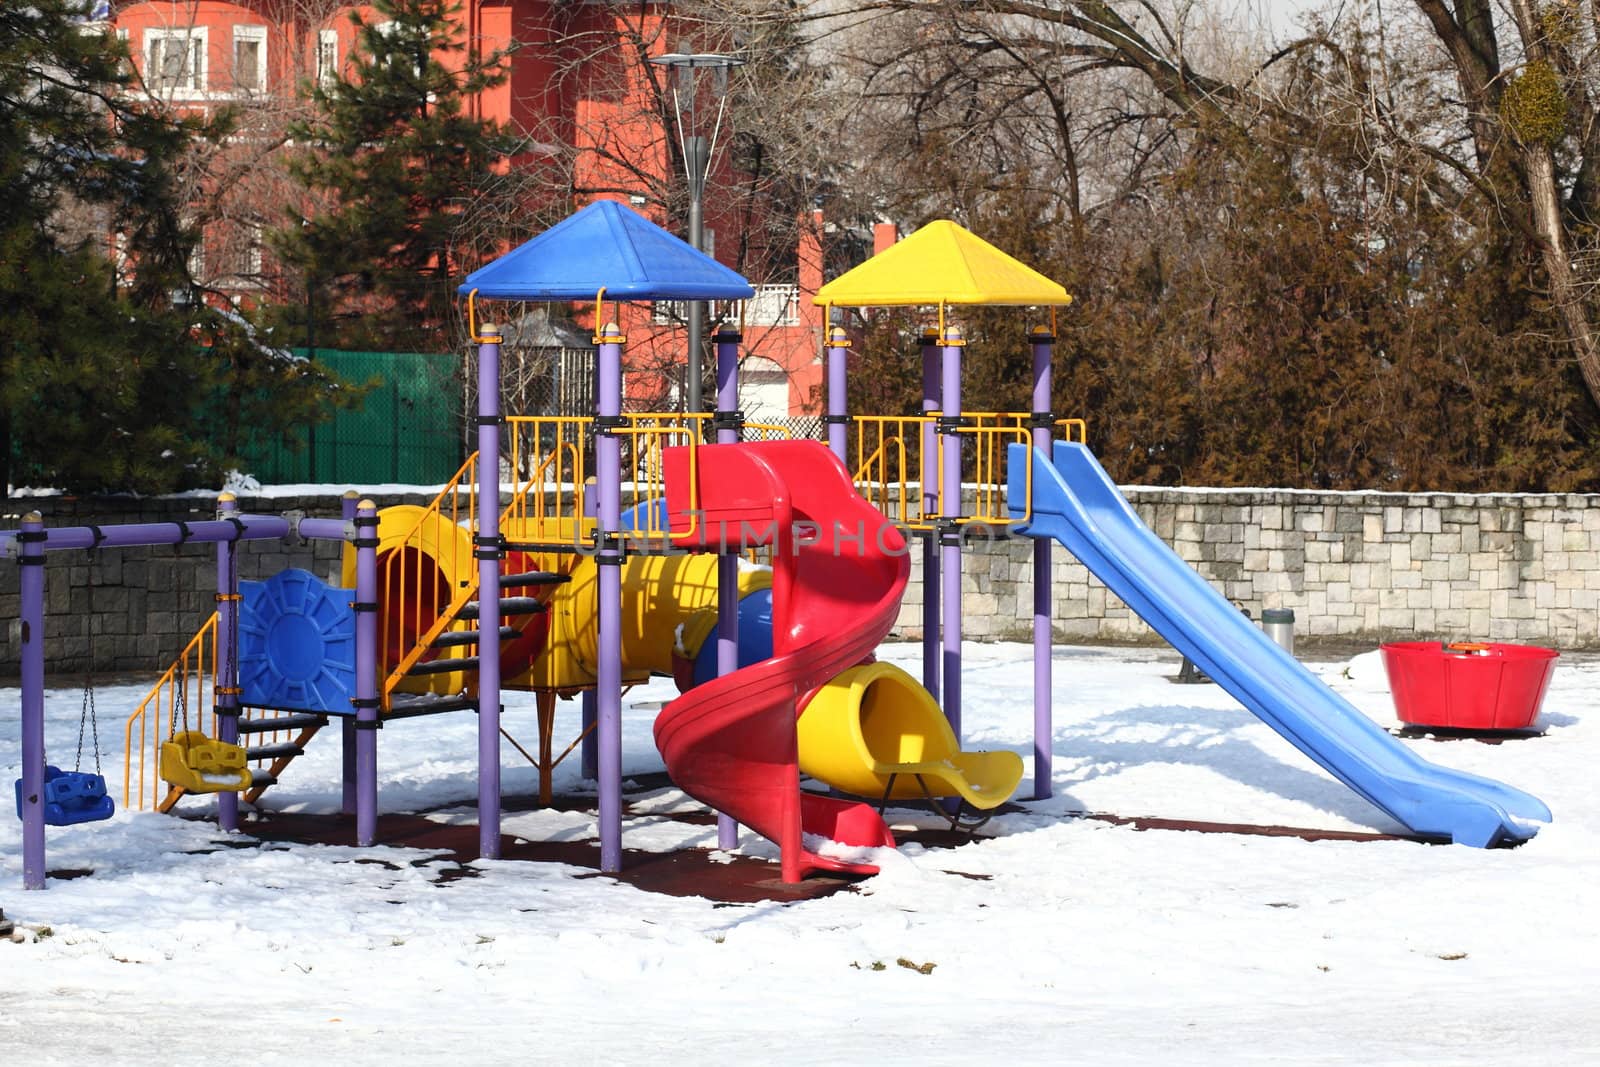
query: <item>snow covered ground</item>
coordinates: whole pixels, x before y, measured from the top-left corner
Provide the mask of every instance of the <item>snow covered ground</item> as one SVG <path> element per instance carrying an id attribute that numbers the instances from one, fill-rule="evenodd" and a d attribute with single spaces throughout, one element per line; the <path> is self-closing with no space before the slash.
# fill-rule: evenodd
<path id="1" fill-rule="evenodd" d="M 1600 924 L 1591 910 L 1600 880 L 1600 718 L 1588 714 L 1600 661 L 1564 657 L 1544 706 L 1545 737 L 1502 743 L 1411 741 L 1432 761 L 1499 778 L 1544 798 L 1557 820 L 1528 845 L 1511 850 L 1162 831 L 1069 817 L 1072 811 L 1358 830 L 1396 830 L 1390 820 L 1313 765 L 1214 686 L 1173 686 L 1178 660 L 1172 651 L 1063 647 L 1055 650 L 1054 798 L 990 823 L 992 839 L 956 848 L 878 853 L 884 872 L 851 891 L 803 902 L 732 905 L 657 895 L 555 864 L 481 863 L 481 876 L 436 884 L 429 852 L 302 845 L 217 849 L 214 826 L 145 813 L 49 832 L 49 867 L 95 869 L 36 894 L 21 891 L 20 822 L 0 817 L 0 905 L 12 920 L 51 927 L 50 937 L 0 947 L 0 1060 L 11 1064 L 248 1061 L 615 1063 L 640 1061 L 785 1064 L 1591 1064 L 1600 1061 Z M 431 818 L 472 821 L 475 721 L 459 714 L 400 723 L 380 734 L 381 804 L 385 812 L 449 806 Z M 1029 649 L 1004 645 L 969 645 L 964 718 L 969 747 L 1032 748 Z M 339 745 L 320 739 L 267 798 L 271 807 L 330 812 L 339 806 Z M 1315 669 L 1378 722 L 1394 721 L 1381 669 L 1374 653 Z M 625 773 L 660 771 L 649 723 L 669 683 L 630 692 L 625 717 Z M 623 826 L 628 848 L 712 848 L 715 829 L 636 817 Z M 71 766 L 81 694 L 60 677 L 46 704 L 51 760 Z M 505 831 L 525 837 L 593 837 L 593 820 L 580 813 L 508 814 Z M 120 721 L 139 691 L 122 686 L 97 693 L 108 780 L 121 775 Z M 8 794 L 19 769 L 16 690 L 0 689 L 0 780 Z M 519 739 L 534 737 L 532 700 L 511 694 L 506 725 Z M 534 773 L 507 749 L 506 792 L 530 792 Z M 917 673 L 918 648 L 889 645 L 883 655 Z M 575 732 L 576 703 L 563 703 L 557 737 Z M 557 789 L 577 789 L 575 760 L 561 768 Z M 743 851 L 775 857 L 774 848 L 746 833 Z M 685 799 L 667 790 L 651 802 L 670 809 Z"/>

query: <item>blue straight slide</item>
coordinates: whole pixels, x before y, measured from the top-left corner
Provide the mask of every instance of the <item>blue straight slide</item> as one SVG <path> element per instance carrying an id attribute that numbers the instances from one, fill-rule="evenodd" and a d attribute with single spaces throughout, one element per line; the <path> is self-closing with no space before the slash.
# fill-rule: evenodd
<path id="1" fill-rule="evenodd" d="M 1031 518 L 1018 532 L 1057 540 L 1149 624 L 1247 708 L 1331 774 L 1418 835 L 1484 848 L 1529 839 L 1552 817 L 1539 799 L 1499 782 L 1430 764 L 1357 710 L 1270 639 L 1145 526 L 1085 445 L 1056 441 L 1052 457 L 1020 443 L 1008 446 L 1009 504 L 1013 518 L 1023 518 L 1031 459 L 1033 505 Z"/>

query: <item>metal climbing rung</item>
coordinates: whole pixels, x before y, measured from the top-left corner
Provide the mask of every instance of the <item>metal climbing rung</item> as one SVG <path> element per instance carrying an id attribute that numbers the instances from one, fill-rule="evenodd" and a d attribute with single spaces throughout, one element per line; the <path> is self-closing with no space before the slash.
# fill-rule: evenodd
<path id="1" fill-rule="evenodd" d="M 326 719 L 323 715 L 307 713 L 299 713 L 279 716 L 275 718 L 241 718 L 238 723 L 238 731 L 239 735 L 274 732 L 280 730 L 302 729 L 307 727 L 326 725 Z"/>
<path id="2" fill-rule="evenodd" d="M 247 748 L 246 752 L 247 760 L 251 761 L 264 760 L 273 760 L 285 756 L 298 756 L 304 754 L 304 747 L 290 741 Z"/>
<path id="3" fill-rule="evenodd" d="M 447 631 L 440 634 L 431 642 L 432 646 L 438 648 L 464 646 L 478 643 L 483 638 L 480 630 L 466 630 L 464 631 Z M 502 641 L 512 639 L 520 635 L 521 631 L 512 626 L 501 626 L 499 630 L 499 637 Z"/>
<path id="4" fill-rule="evenodd" d="M 568 583 L 572 580 L 569 575 L 545 571 L 531 571 L 522 573 L 502 575 L 499 580 L 500 587 L 505 588 L 555 585 Z"/>
<path id="5" fill-rule="evenodd" d="M 396 694 L 389 712 L 385 715 L 385 719 L 395 719 L 424 716 L 469 709 L 476 710 L 478 703 L 475 697 L 446 698 L 442 699 L 432 695 L 416 696 L 405 694 Z"/>
<path id="6" fill-rule="evenodd" d="M 546 605 L 533 597 L 507 597 L 500 600 L 499 611 L 502 616 L 542 613 L 547 610 Z M 456 618 L 462 619 L 479 619 L 480 601 L 472 601 L 463 606 Z"/>
<path id="7" fill-rule="evenodd" d="M 459 671 L 475 670 L 482 664 L 479 656 L 448 658 L 429 661 L 421 661 L 413 665 L 407 670 L 407 674 L 412 676 L 448 673 Z"/>

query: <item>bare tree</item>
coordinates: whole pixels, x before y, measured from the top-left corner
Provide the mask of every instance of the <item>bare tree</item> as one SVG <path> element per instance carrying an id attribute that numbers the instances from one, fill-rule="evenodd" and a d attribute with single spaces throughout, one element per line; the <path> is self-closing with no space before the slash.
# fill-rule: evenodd
<path id="1" fill-rule="evenodd" d="M 879 109 L 897 109 L 909 122 L 906 136 L 958 152 L 973 181 L 1025 166 L 1032 182 L 1053 188 L 1075 228 L 1098 201 L 1135 199 L 1153 164 L 1171 160 L 1173 147 L 1228 130 L 1254 138 L 1270 116 L 1274 135 L 1313 144 L 1331 121 L 1360 128 L 1376 180 L 1409 172 L 1419 193 L 1474 202 L 1513 239 L 1536 249 L 1543 292 L 1593 402 L 1600 407 L 1600 349 L 1593 292 L 1600 275 L 1594 224 L 1600 217 L 1600 6 L 1590 0 L 1418 0 L 1330 5 L 1330 20 L 1311 19 L 1304 34 L 1278 47 L 1261 46 L 1252 63 L 1241 48 L 1220 48 L 1213 5 L 1181 0 L 1113 4 L 1086 0 L 870 0 L 845 5 L 859 40 L 871 26 L 873 48 L 853 49 L 863 85 Z M 1318 96 L 1324 105 L 1343 95 L 1343 114 L 1298 112 L 1283 91 L 1285 61 L 1307 52 L 1320 52 L 1321 76 L 1339 91 Z M 826 5 L 827 18 L 844 19 L 839 5 Z"/>

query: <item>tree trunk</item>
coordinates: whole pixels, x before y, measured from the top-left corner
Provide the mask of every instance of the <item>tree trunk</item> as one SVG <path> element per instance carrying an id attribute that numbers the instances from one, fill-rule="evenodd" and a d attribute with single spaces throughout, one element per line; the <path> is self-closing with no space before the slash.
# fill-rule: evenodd
<path id="1" fill-rule="evenodd" d="M 1555 178 L 1553 155 L 1546 145 L 1533 145 L 1522 148 L 1523 164 L 1535 227 L 1540 237 L 1542 258 L 1548 277 L 1551 299 L 1559 313 L 1591 400 L 1600 408 L 1600 350 L 1586 305 L 1584 288 L 1572 266 L 1566 231 L 1563 226 L 1559 190 Z"/>
<path id="2" fill-rule="evenodd" d="M 1591 401 L 1600 409 L 1600 352 L 1586 301 L 1585 285 L 1572 265 L 1571 236 L 1565 225 L 1561 190 L 1556 180 L 1553 151 L 1548 143 L 1533 142 L 1520 145 L 1523 174 L 1550 288 L 1550 297 L 1560 316 Z M 1511 0 L 1510 8 L 1529 63 L 1550 63 L 1552 59 L 1541 14 L 1532 0 Z"/>

